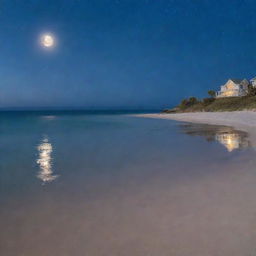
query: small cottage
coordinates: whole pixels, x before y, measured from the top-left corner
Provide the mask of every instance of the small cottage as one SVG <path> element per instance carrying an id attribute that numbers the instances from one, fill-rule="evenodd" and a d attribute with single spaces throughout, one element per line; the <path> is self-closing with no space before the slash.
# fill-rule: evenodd
<path id="1" fill-rule="evenodd" d="M 256 77 L 252 78 L 250 81 L 250 85 L 251 83 L 252 87 L 256 87 Z"/>
<path id="2" fill-rule="evenodd" d="M 225 83 L 227 84 L 222 85 L 220 91 L 217 92 L 216 96 L 217 98 L 224 97 L 234 97 L 243 96 L 247 95 L 249 83 L 247 79 L 242 79 L 244 80 L 238 79 L 230 79 Z M 256 81 L 255 79 L 255 83 L 256 85 Z"/>

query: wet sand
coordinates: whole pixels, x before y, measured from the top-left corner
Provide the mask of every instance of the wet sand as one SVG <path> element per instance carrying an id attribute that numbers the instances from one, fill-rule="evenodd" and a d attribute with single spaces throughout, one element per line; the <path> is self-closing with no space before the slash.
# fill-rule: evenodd
<path id="1" fill-rule="evenodd" d="M 186 122 L 199 123 L 206 124 L 221 125 L 225 125 L 234 127 L 234 128 L 248 132 L 250 136 L 252 144 L 256 146 L 256 111 L 236 111 L 232 112 L 204 112 L 188 113 L 168 114 L 164 113 L 154 114 L 149 114 L 135 115 L 139 117 L 152 118 L 163 119 L 167 119 Z"/>

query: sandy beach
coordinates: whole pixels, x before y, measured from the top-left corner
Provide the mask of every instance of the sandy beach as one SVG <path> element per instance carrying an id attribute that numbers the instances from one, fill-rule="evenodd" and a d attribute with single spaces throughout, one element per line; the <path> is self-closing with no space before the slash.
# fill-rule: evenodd
<path id="1" fill-rule="evenodd" d="M 167 119 L 186 122 L 199 123 L 217 125 L 222 125 L 231 126 L 235 128 L 249 133 L 252 144 L 256 146 L 256 111 L 236 111 L 234 112 L 202 112 L 190 113 L 168 114 L 164 113 L 154 114 L 150 114 L 136 115 L 140 117 L 150 118 Z"/>
<path id="2" fill-rule="evenodd" d="M 0 224 L 4 232 L 0 232 L 0 255 L 9 256 L 31 255 L 44 256 L 60 255 L 65 256 L 89 255 L 104 256 L 142 256 L 146 255 L 171 256 L 248 256 L 256 255 L 256 204 L 255 197 L 256 191 L 255 152 L 246 133 L 238 133 L 232 129 L 223 134 L 222 126 L 196 125 L 152 118 L 135 117 L 127 115 L 111 114 L 101 115 L 81 112 L 76 114 L 51 112 L 45 113 L 18 112 L 2 114 L 0 139 L 3 150 L 0 150 L 1 171 Z M 181 115 L 144 115 L 148 117 L 175 118 Z M 213 113 L 203 113 L 209 118 Z M 252 121 L 255 113 L 250 113 Z"/>

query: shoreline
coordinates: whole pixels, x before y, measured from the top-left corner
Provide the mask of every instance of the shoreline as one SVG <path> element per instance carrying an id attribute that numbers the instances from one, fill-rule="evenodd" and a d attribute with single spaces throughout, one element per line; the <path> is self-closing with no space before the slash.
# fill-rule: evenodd
<path id="1" fill-rule="evenodd" d="M 193 123 L 197 123 L 213 125 L 219 125 L 230 126 L 236 129 L 247 132 L 253 145 L 256 146 L 256 111 L 235 111 L 233 112 L 202 112 L 184 113 L 170 114 L 166 113 L 152 114 L 140 114 L 134 116 L 145 118 L 149 118 L 162 119 Z"/>

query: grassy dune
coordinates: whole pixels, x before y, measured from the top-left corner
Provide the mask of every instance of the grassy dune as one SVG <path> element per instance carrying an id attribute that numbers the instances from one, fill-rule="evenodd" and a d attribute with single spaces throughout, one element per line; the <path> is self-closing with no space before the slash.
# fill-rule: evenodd
<path id="1" fill-rule="evenodd" d="M 167 110 L 162 111 L 164 112 L 169 113 L 173 113 L 194 112 L 216 112 L 229 111 L 250 110 L 256 110 L 256 96 L 245 96 L 243 97 L 237 97 L 219 98 L 207 104 L 201 101 L 191 105 L 187 106 L 182 106 L 180 105 L 173 109 Z"/>

